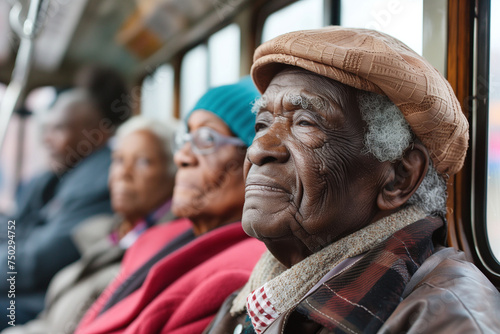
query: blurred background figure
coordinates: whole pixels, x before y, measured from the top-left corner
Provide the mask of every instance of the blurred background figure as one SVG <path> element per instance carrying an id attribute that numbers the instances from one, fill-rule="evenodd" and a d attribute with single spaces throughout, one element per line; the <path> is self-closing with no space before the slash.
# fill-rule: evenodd
<path id="1" fill-rule="evenodd" d="M 76 87 L 81 87 L 87 90 L 93 97 L 98 108 L 108 122 L 102 121 L 104 125 L 111 123 L 111 127 L 116 127 L 128 119 L 132 114 L 132 110 L 130 106 L 130 95 L 124 80 L 114 69 L 97 65 L 88 65 L 79 70 L 76 75 L 74 82 Z"/>
<path id="2" fill-rule="evenodd" d="M 72 333 L 84 313 L 119 271 L 120 263 L 125 250 L 131 246 L 144 231 L 159 222 L 167 222 L 175 218 L 170 210 L 175 173 L 171 148 L 171 131 L 166 125 L 137 115 L 122 125 L 117 132 L 115 146 L 113 150 L 109 179 L 112 207 L 115 214 L 114 218 L 103 216 L 93 217 L 82 223 L 73 236 L 82 255 L 81 259 L 61 270 L 52 280 L 48 289 L 44 310 L 37 318 L 24 325 L 5 329 L 1 334 Z"/>
<path id="3" fill-rule="evenodd" d="M 89 91 L 81 88 L 76 88 L 61 93 L 54 105 L 49 112 L 44 123 L 43 140 L 49 154 L 49 167 L 55 175 L 61 176 L 69 169 L 77 165 L 79 162 L 105 146 L 108 140 L 112 135 L 114 131 L 111 123 L 104 123 L 105 118 L 101 115 Z M 104 151 L 110 151 L 105 148 Z"/>
<path id="4" fill-rule="evenodd" d="M 109 101 L 122 101 L 127 94 L 127 88 L 121 77 L 116 73 L 107 78 L 115 83 L 109 91 L 103 86 L 98 95 L 92 90 L 100 76 L 95 74 L 88 77 L 82 86 L 63 92 L 57 99 L 49 114 L 44 132 L 44 142 L 49 152 L 51 171 L 46 172 L 35 178 L 26 189 L 17 206 L 17 212 L 9 216 L 10 220 L 16 220 L 16 255 L 15 268 L 18 274 L 16 278 L 16 324 L 21 324 L 33 318 L 42 310 L 45 291 L 50 280 L 58 270 L 79 258 L 81 254 L 72 237 L 73 230 L 83 221 L 95 215 L 112 213 L 107 182 L 111 156 L 108 140 L 114 133 L 116 127 L 130 115 L 126 103 L 113 107 Z M 6 275 L 9 270 L 7 261 L 1 261 L 0 268 L 2 273 L 0 287 L 0 307 L 8 307 L 7 293 L 9 286 Z M 7 236 L 3 233 L 0 248 L 0 257 L 7 259 Z"/>

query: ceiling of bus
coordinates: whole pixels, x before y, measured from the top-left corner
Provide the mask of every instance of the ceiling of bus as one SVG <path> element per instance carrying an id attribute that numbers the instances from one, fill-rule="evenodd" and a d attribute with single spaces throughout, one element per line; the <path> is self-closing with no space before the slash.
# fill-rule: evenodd
<path id="1" fill-rule="evenodd" d="M 214 17 L 209 24 L 213 25 L 222 22 L 224 16 L 246 1 L 242 0 L 108 0 L 51 0 L 48 7 L 41 11 L 46 17 L 43 28 L 35 42 L 35 57 L 29 83 L 30 87 L 49 85 L 62 85 L 71 83 L 71 79 L 77 69 L 84 64 L 95 63 L 111 66 L 120 71 L 130 79 L 139 73 L 139 67 L 144 66 L 148 59 L 155 58 L 157 64 L 166 56 L 165 49 L 174 44 L 169 41 L 178 39 L 179 33 L 196 25 L 210 15 Z M 14 65 L 19 40 L 8 26 L 8 14 L 11 6 L 19 1 L 23 8 L 21 17 L 26 16 L 29 0 L 0 1 L 0 65 L 0 81 L 5 83 L 9 81 Z M 199 32 L 205 32 L 211 28 L 206 27 Z"/>

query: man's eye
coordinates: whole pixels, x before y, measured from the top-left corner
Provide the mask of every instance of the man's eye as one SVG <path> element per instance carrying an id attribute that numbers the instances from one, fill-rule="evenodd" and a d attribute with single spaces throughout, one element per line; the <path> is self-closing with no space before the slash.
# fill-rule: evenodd
<path id="1" fill-rule="evenodd" d="M 307 120 L 301 120 L 296 123 L 300 126 L 314 126 L 315 124 Z"/>
<path id="2" fill-rule="evenodd" d="M 266 124 L 259 122 L 255 124 L 255 131 L 256 133 L 260 131 L 261 130 L 265 129 L 267 126 Z"/>

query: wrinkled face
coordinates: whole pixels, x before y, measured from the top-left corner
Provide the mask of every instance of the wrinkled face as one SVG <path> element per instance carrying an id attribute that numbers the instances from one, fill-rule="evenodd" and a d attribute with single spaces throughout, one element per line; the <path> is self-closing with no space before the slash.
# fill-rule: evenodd
<path id="1" fill-rule="evenodd" d="M 264 241 L 269 250 L 284 264 L 288 267 L 337 240 L 369 224 L 377 212 L 376 200 L 385 171 L 384 164 L 363 153 L 363 122 L 358 108 L 353 89 L 300 69 L 288 69 L 277 74 L 263 95 L 256 121 L 256 136 L 248 151 L 245 163 L 246 186 L 245 203 L 242 220 L 244 229 L 248 234 Z"/>
<path id="2" fill-rule="evenodd" d="M 221 146 L 213 153 L 204 155 L 193 153 L 190 141 L 174 155 L 174 160 L 178 168 L 174 191 L 172 211 L 177 215 L 195 220 L 207 221 L 213 219 L 221 223 L 240 220 L 244 199 L 243 160 L 247 149 L 228 144 Z M 202 127 L 208 127 L 225 136 L 232 136 L 230 129 L 219 117 L 212 113 L 204 110 L 198 110 L 192 113 L 188 121 L 189 132 L 191 133 Z"/>
<path id="3" fill-rule="evenodd" d="M 113 152 L 109 178 L 109 185 L 113 210 L 132 222 L 138 219 L 143 218 L 171 198 L 173 179 L 168 172 L 170 162 L 167 157 L 160 141 L 154 134 L 145 130 L 139 130 L 126 135 L 119 140 Z"/>

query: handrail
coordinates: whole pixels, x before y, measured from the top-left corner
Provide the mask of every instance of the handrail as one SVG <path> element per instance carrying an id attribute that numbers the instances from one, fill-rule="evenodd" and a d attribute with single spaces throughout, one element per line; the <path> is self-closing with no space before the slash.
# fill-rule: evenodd
<path id="1" fill-rule="evenodd" d="M 20 16 L 22 8 L 21 3 L 16 2 L 11 9 L 9 18 L 12 30 L 19 36 L 21 40 L 10 82 L 6 90 L 0 105 L 0 149 L 2 148 L 11 115 L 18 106 L 19 102 L 27 83 L 32 63 L 34 47 L 34 40 L 41 30 L 42 26 L 42 15 L 40 10 L 43 2 L 48 2 L 48 0 L 31 0 L 27 16 L 22 25 Z"/>

